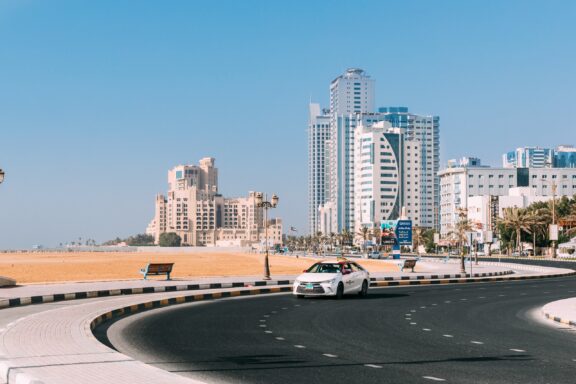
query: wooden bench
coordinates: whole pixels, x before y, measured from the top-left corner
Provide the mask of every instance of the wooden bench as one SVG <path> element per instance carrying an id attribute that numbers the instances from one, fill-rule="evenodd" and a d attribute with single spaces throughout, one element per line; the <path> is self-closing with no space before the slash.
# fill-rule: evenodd
<path id="1" fill-rule="evenodd" d="M 416 264 L 417 260 L 415 259 L 406 259 L 403 264 L 399 264 L 401 267 L 401 271 L 402 271 L 406 268 L 411 268 L 411 272 L 414 272 L 414 268 Z"/>
<path id="2" fill-rule="evenodd" d="M 140 273 L 144 275 L 144 279 L 146 280 L 148 275 L 156 275 L 167 274 L 167 279 L 165 280 L 170 280 L 170 274 L 172 270 L 174 263 L 148 263 L 146 267 L 141 269 Z"/>

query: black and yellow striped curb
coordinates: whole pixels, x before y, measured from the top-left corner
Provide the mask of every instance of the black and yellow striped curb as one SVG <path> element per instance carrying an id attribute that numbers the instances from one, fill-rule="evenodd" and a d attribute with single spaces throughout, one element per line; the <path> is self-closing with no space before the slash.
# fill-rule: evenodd
<path id="1" fill-rule="evenodd" d="M 376 281 L 371 282 L 370 286 L 373 287 L 400 286 L 407 285 L 424 285 L 447 284 L 469 283 L 484 282 L 506 281 L 535 279 L 548 278 L 561 277 L 576 276 L 576 272 L 572 272 L 542 275 L 528 275 L 516 276 L 494 277 L 472 277 L 449 279 L 412 280 L 390 281 Z"/>
<path id="2" fill-rule="evenodd" d="M 370 278 L 371 282 L 389 281 L 420 280 L 453 279 L 475 277 L 483 277 L 498 276 L 509 275 L 515 272 L 511 270 L 505 270 L 507 271 L 492 272 L 468 274 L 461 273 L 453 274 L 444 274 L 422 275 L 413 275 L 391 276 L 386 277 L 382 278 Z"/>
<path id="3" fill-rule="evenodd" d="M 0 302 L 0 309 L 36 304 L 42 304 L 62 301 L 92 298 L 139 294 L 146 294 L 181 291 L 189 291 L 211 289 L 238 288 L 253 286 L 267 286 L 290 285 L 294 282 L 291 280 L 278 280 L 274 281 L 254 281 L 246 282 L 214 283 L 178 285 L 151 287 L 141 287 L 121 289 L 104 290 L 88 291 L 71 293 L 53 294 L 7 299 Z"/>
<path id="4" fill-rule="evenodd" d="M 554 315 L 550 313 L 545 312 L 543 313 L 545 317 L 556 322 L 572 326 L 576 326 L 576 321 L 575 321 L 568 319 L 564 319 L 560 317 Z"/>
<path id="5" fill-rule="evenodd" d="M 182 296 L 157 300 L 123 307 L 104 313 L 92 320 L 89 327 L 93 330 L 105 321 L 117 318 L 122 316 L 126 316 L 153 309 L 165 307 L 173 305 L 226 298 L 266 294 L 286 292 L 291 292 L 293 287 L 272 287 L 270 288 L 246 289 L 245 290 L 227 291 Z"/>

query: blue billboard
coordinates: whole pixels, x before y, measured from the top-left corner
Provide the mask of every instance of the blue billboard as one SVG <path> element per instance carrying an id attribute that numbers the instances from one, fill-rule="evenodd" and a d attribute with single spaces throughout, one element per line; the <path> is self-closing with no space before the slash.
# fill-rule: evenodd
<path id="1" fill-rule="evenodd" d="M 398 220 L 396 227 L 396 237 L 399 245 L 412 245 L 412 220 Z"/>

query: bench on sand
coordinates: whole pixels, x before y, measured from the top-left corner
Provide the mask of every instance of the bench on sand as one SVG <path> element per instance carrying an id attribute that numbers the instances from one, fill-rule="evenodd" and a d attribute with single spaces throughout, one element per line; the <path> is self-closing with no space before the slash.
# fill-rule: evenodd
<path id="1" fill-rule="evenodd" d="M 405 268 L 411 268 L 411 272 L 414 272 L 414 268 L 416 264 L 417 260 L 418 259 L 406 259 L 403 264 L 399 264 L 402 273 Z"/>
<path id="2" fill-rule="evenodd" d="M 170 274 L 172 270 L 174 263 L 148 263 L 146 267 L 141 269 L 140 273 L 144 275 L 145 281 L 148 275 L 156 275 L 167 274 L 167 279 L 165 280 L 170 280 Z"/>

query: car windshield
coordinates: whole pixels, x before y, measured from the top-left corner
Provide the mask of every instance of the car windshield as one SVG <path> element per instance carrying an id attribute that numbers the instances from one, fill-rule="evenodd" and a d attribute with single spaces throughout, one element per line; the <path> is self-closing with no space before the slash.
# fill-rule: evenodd
<path id="1" fill-rule="evenodd" d="M 337 273 L 341 270 L 341 265 L 336 263 L 332 264 L 333 263 L 319 263 L 315 264 L 307 270 L 307 273 Z"/>

